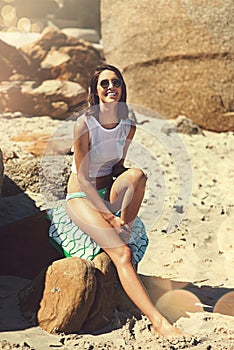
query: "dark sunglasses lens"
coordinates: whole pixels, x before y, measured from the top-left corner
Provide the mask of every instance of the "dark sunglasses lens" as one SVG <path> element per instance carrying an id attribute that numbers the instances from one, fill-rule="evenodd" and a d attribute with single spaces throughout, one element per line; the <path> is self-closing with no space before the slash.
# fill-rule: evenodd
<path id="1" fill-rule="evenodd" d="M 113 79 L 112 82 L 113 86 L 116 87 L 120 87 L 122 85 L 122 81 L 119 79 Z"/>
<path id="2" fill-rule="evenodd" d="M 109 86 L 109 80 L 107 79 L 105 79 L 100 82 L 100 86 L 104 89 L 108 88 Z M 114 87 L 120 87 L 122 85 L 122 81 L 119 79 L 114 79 L 111 81 Z"/>
<path id="3" fill-rule="evenodd" d="M 101 81 L 100 84 L 102 88 L 108 88 L 109 84 L 109 80 L 105 79 Z"/>

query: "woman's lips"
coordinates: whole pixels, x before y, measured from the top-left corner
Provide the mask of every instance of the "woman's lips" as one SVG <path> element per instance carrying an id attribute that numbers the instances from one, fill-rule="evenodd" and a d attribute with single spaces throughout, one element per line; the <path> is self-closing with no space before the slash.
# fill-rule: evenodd
<path id="1" fill-rule="evenodd" d="M 112 97 L 116 97 L 117 95 L 117 93 L 115 92 L 107 92 L 105 96 Z"/>

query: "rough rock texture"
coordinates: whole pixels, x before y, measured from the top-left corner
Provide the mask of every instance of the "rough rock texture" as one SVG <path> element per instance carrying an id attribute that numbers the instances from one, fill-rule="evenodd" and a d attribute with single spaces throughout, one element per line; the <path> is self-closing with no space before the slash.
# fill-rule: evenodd
<path id="1" fill-rule="evenodd" d="M 3 181 L 4 172 L 4 168 L 3 157 L 2 151 L 0 148 L 0 194 L 1 196 Z"/>
<path id="2" fill-rule="evenodd" d="M 186 115 L 204 129 L 216 131 L 234 130 L 234 101 L 232 85 L 233 75 L 233 37 L 232 22 L 233 4 L 232 0 L 223 1 L 216 0 L 208 4 L 206 0 L 194 1 L 165 0 L 161 1 L 149 0 L 145 1 L 131 0 L 127 2 L 102 0 L 101 7 L 102 34 L 104 54 L 107 61 L 120 67 L 123 71 L 128 87 L 129 102 L 135 103 L 152 108 L 167 118 L 174 118 L 181 114 Z"/>
<path id="3" fill-rule="evenodd" d="M 90 78 L 95 68 L 103 62 L 102 49 L 95 47 L 90 43 L 65 34 L 61 31 L 48 26 L 38 39 L 32 43 L 23 46 L 18 49 L 0 40 L 0 113 L 14 112 L 18 111 L 27 115 L 47 115 L 56 118 L 61 118 L 65 119 L 73 109 L 81 109 L 86 105 L 87 93 Z"/>
<path id="4" fill-rule="evenodd" d="M 39 83 L 35 81 L 22 81 L 2 82 L 0 85 L 0 112 L 10 112 L 19 111 L 28 115 L 48 115 L 57 118 L 64 118 L 67 116 L 67 112 L 73 107 L 85 102 L 87 95 L 83 87 L 75 82 L 55 80 L 51 79 Z"/>
<path id="5" fill-rule="evenodd" d="M 40 327 L 50 333 L 56 333 L 60 332 L 69 333 L 78 332 L 81 328 L 83 323 L 86 318 L 94 299 L 96 290 L 96 285 L 95 270 L 91 262 L 86 261 L 82 259 L 73 257 L 68 259 L 63 259 L 56 261 L 45 271 L 40 274 L 28 287 L 21 291 L 19 295 L 22 313 L 23 312 L 25 317 L 32 320 L 37 311 L 37 320 Z M 41 298 L 44 283 L 44 289 L 42 299 Z M 39 311 L 37 310 L 40 301 Z"/>
<path id="6" fill-rule="evenodd" d="M 1 40 L 0 41 L 0 81 L 8 80 L 12 74 L 19 73 L 17 74 L 22 74 L 26 75 L 31 73 L 32 75 L 32 68 L 31 63 L 28 57 L 23 52 L 18 50 L 14 47 Z"/>
<path id="7" fill-rule="evenodd" d="M 50 193 L 55 198 L 60 199 L 64 197 L 68 180 L 71 170 L 71 163 L 72 161 L 71 156 L 55 156 L 46 163 L 37 158 L 31 157 L 20 158 L 15 160 L 14 162 L 9 162 L 5 164 L 5 175 L 3 183 L 2 192 L 3 196 L 9 196 L 14 195 L 23 191 L 30 191 L 34 193 L 40 193 L 48 197 Z"/>
<path id="8" fill-rule="evenodd" d="M 107 254 L 103 252 L 94 258 L 93 262 L 96 269 L 97 286 L 95 298 L 94 302 L 90 310 L 85 322 L 82 327 L 82 329 L 88 332 L 98 330 L 104 327 L 109 324 L 114 315 L 114 312 L 116 308 L 116 293 L 117 275 L 116 270 L 113 264 Z"/>
<path id="9" fill-rule="evenodd" d="M 55 79 L 59 79 L 68 80 L 80 83 L 84 88 L 88 87 L 89 80 L 94 70 L 103 60 L 101 52 L 90 43 L 65 34 L 61 31 L 50 27 L 47 27 L 42 33 L 40 38 L 36 41 L 30 44 L 21 47 L 20 49 L 30 60 L 35 70 L 35 74 L 38 80 Z"/>
<path id="10" fill-rule="evenodd" d="M 181 115 L 175 119 L 175 120 L 174 124 L 177 132 L 186 134 L 190 135 L 195 134 L 203 134 L 202 129 L 195 123 L 190 119 L 185 116 Z"/>
<path id="11" fill-rule="evenodd" d="M 26 319 L 35 325 L 39 324 L 42 328 L 50 333 L 61 332 L 69 333 L 81 330 L 91 332 L 99 330 L 110 324 L 114 316 L 117 304 L 121 305 L 121 311 L 126 311 L 133 307 L 126 295 L 125 296 L 118 279 L 116 270 L 111 260 L 105 252 L 101 252 L 92 262 L 78 258 L 72 258 L 62 259 L 53 263 L 49 267 L 44 269 L 33 279 L 31 283 L 19 292 L 20 309 Z"/>

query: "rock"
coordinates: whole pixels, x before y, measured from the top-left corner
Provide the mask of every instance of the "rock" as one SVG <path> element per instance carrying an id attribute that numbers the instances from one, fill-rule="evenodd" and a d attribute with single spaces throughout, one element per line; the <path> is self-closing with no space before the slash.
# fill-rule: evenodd
<path id="1" fill-rule="evenodd" d="M 0 40 L 0 81 L 4 81 L 9 79 L 12 74 L 16 72 L 20 74 L 22 74 L 26 76 L 30 75 L 32 73 L 32 69 L 30 61 L 26 55 L 22 52 L 18 50 L 14 47 L 8 44 L 2 40 Z"/>
<path id="2" fill-rule="evenodd" d="M 68 81 L 52 80 L 45 80 L 41 84 L 34 81 L 14 82 L 2 82 L 0 85 L 0 112 L 13 112 L 18 111 L 28 115 L 48 115 L 55 118 L 67 118 L 67 112 L 72 108 L 85 102 L 87 95 L 83 87 L 75 82 Z"/>
<path id="3" fill-rule="evenodd" d="M 91 262 L 75 257 L 55 261 L 49 266 L 47 270 L 41 272 L 31 284 L 20 292 L 19 297 L 20 307 L 25 317 L 32 320 L 37 321 L 40 327 L 50 333 L 74 333 L 80 331 L 81 327 L 87 316 L 91 307 L 95 297 L 96 287 L 95 269 Z"/>
<path id="4" fill-rule="evenodd" d="M 46 27 L 43 31 L 40 37 L 35 41 L 34 42 L 21 47 L 20 51 L 27 55 L 34 66 L 34 67 L 38 67 L 52 47 L 56 47 L 58 48 L 64 45 L 67 37 L 64 33 L 51 27 Z"/>
<path id="5" fill-rule="evenodd" d="M 30 191 L 34 193 L 41 193 L 42 197 L 46 194 L 47 196 L 52 195 L 58 199 L 65 198 L 65 192 L 71 169 L 72 156 L 62 156 L 56 153 L 56 156 L 43 159 L 37 158 L 30 156 L 23 158 L 15 159 L 14 161 L 5 163 L 5 175 L 3 183 L 2 192 L 3 196 L 11 196 L 23 191 Z M 33 145 L 30 147 L 34 148 L 34 154 L 37 150 L 40 145 Z"/>
<path id="6" fill-rule="evenodd" d="M 114 310 L 115 312 L 117 302 L 116 298 L 116 294 L 117 280 L 118 279 L 116 270 L 111 260 L 105 252 L 100 253 L 94 258 L 93 262 L 96 269 L 96 273 L 97 285 L 95 298 L 92 306 L 82 327 L 83 330 L 89 332 L 95 331 L 105 327 L 105 326 L 109 324 L 114 315 Z"/>
<path id="7" fill-rule="evenodd" d="M 20 49 L 24 54 L 28 56 L 32 63 L 38 80 L 57 79 L 68 80 L 80 83 L 86 90 L 88 87 L 89 81 L 92 74 L 97 65 L 100 65 L 103 61 L 102 52 L 90 43 L 65 34 L 65 33 L 57 29 L 50 27 L 46 27 L 41 36 L 38 40 L 31 44 L 23 46 Z"/>
<path id="8" fill-rule="evenodd" d="M 1 148 L 0 151 L 0 196 L 2 192 L 3 178 L 4 174 L 4 170 L 3 155 Z"/>
<path id="9" fill-rule="evenodd" d="M 27 114 L 30 114 L 30 112 L 34 111 L 34 106 L 35 102 L 32 97 L 26 92 L 30 92 L 34 88 L 35 82 L 30 81 L 24 82 L 26 81 L 15 81 L 13 82 L 8 81 L 0 83 L 0 109 L 1 113 L 7 112 L 11 112 L 20 111 Z"/>
<path id="10" fill-rule="evenodd" d="M 118 66 L 123 71 L 128 87 L 128 101 L 153 109 L 167 118 L 176 118 L 179 114 L 189 116 L 196 124 L 205 129 L 220 132 L 234 130 L 234 102 L 232 90 L 233 55 L 232 0 L 223 1 L 217 0 L 212 5 L 203 0 L 198 1 L 193 0 L 189 1 L 169 0 L 158 1 L 150 0 L 144 1 L 132 0 L 128 2 L 101 0 L 101 14 L 103 49 L 106 61 Z"/>
<path id="11" fill-rule="evenodd" d="M 57 66 L 54 65 L 47 73 L 51 75 L 51 78 L 56 79 L 68 80 L 78 82 L 87 90 L 88 88 L 90 79 L 93 73 L 97 66 L 101 64 L 103 60 L 101 52 L 95 47 L 91 44 L 81 40 L 79 40 L 76 44 L 75 39 L 73 45 L 65 45 L 59 49 L 59 53 L 60 52 L 67 55 L 71 58 Z"/>
<path id="12" fill-rule="evenodd" d="M 87 95 L 84 89 L 79 84 L 69 81 L 51 80 L 47 80 L 42 82 L 42 84 L 31 91 L 30 94 L 36 103 L 34 108 L 34 112 L 38 115 L 46 115 L 46 113 L 53 117 L 59 117 L 64 116 L 68 109 L 77 105 L 78 105 L 86 100 Z"/>
<path id="13" fill-rule="evenodd" d="M 64 53 L 58 51 L 54 51 L 50 53 L 52 54 L 48 54 L 41 62 L 41 68 L 43 69 L 47 69 L 55 66 L 55 67 L 63 63 L 67 62 L 70 58 L 70 56 Z"/>
<path id="14" fill-rule="evenodd" d="M 195 123 L 190 119 L 185 116 L 181 115 L 182 116 L 178 116 L 175 120 L 175 123 L 176 131 L 180 133 L 189 134 L 187 135 L 198 134 L 203 134 L 202 129 Z"/>
<path id="15" fill-rule="evenodd" d="M 53 118 L 66 118 L 71 110 L 84 108 L 87 103 L 87 90 L 91 76 L 96 67 L 102 63 L 103 59 L 101 50 L 95 47 L 90 43 L 67 35 L 58 29 L 47 27 L 39 38 L 33 42 L 18 49 L 0 40 L 0 109 L 0 113 L 15 112 L 20 112 L 29 115 L 47 115 Z"/>
<path id="16" fill-rule="evenodd" d="M 11 196 L 20 192 L 24 191 L 29 190 L 35 193 L 40 193 L 39 171 L 40 173 L 40 160 L 30 156 L 22 159 L 16 159 L 15 161 L 6 163 L 5 166 L 5 175 L 3 186 L 3 192 L 4 196 Z"/>

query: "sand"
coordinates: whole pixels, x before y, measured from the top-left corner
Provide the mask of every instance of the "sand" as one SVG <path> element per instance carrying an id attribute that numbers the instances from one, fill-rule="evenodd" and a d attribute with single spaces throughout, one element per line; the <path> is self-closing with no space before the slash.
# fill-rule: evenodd
<path id="1" fill-rule="evenodd" d="M 233 190 L 233 177 L 234 173 L 233 160 L 234 132 L 220 133 L 204 131 L 200 134 L 188 134 L 176 133 L 173 129 L 174 121 L 169 122 L 147 116 L 137 115 L 138 122 L 137 133 L 129 153 L 128 163 L 142 167 L 148 174 L 147 190 L 140 214 L 146 226 L 150 242 L 146 253 L 139 266 L 139 272 L 153 300 L 161 311 L 179 327 L 191 334 L 196 338 L 166 340 L 152 335 L 150 331 L 149 322 L 144 316 L 137 314 L 116 313 L 112 323 L 105 329 L 95 334 L 50 335 L 38 327 L 33 327 L 24 320 L 19 311 L 17 293 L 28 281 L 15 276 L 0 276 L 0 349 L 33 349 L 37 350 L 58 349 L 182 349 L 188 348 L 205 349 L 234 349 L 234 248 L 233 229 L 234 223 Z M 5 115 L 1 117 L 1 135 L 0 148 L 6 153 L 14 150 L 23 155 L 27 155 L 26 147 L 31 143 L 10 141 L 11 137 L 27 130 L 43 133 L 53 133 L 61 123 L 46 116 L 29 118 Z M 24 207 L 24 196 L 20 207 L 15 205 L 17 197 L 2 198 L 0 204 L 11 208 L 11 212 L 5 211 L 6 221 L 12 221 L 43 209 L 43 197 L 27 190 L 27 202 Z"/>

